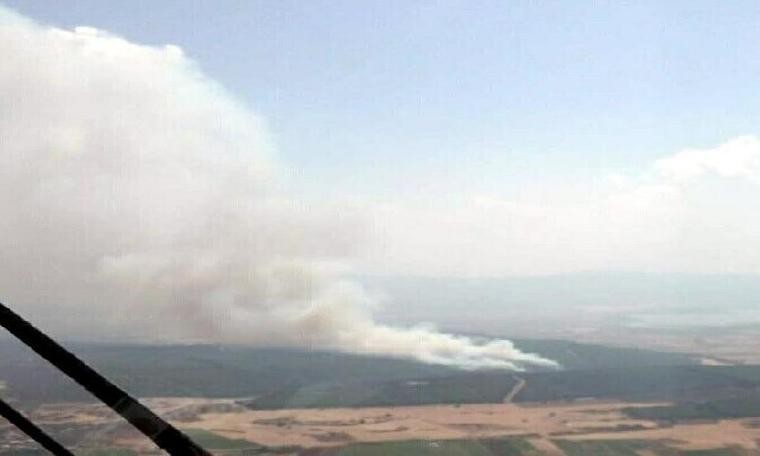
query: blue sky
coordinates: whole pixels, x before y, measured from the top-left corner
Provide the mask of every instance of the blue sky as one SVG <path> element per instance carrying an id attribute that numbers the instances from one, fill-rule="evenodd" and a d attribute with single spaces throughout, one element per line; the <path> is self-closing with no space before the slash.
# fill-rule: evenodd
<path id="1" fill-rule="evenodd" d="M 735 136 L 755 133 L 760 122 L 760 94 L 756 83 L 760 68 L 760 2 L 565 2 L 247 1 L 50 1 L 24 0 L 3 3 L 39 21 L 65 27 L 90 24 L 144 44 L 174 43 L 182 47 L 206 72 L 268 120 L 281 155 L 297 174 L 293 184 L 296 191 L 318 195 L 348 195 L 382 199 L 417 192 L 448 190 L 509 196 L 524 186 L 581 179 L 611 170 L 635 172 L 656 158 L 689 146 L 710 147 Z"/>

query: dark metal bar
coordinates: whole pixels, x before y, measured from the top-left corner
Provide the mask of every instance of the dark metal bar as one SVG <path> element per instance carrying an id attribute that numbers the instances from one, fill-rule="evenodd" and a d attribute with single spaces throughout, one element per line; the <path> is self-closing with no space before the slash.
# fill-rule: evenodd
<path id="1" fill-rule="evenodd" d="M 0 302 L 0 325 L 57 368 L 81 385 L 172 456 L 212 456 L 208 452 L 196 444 L 187 436 L 147 408 L 137 400 L 102 376 L 70 352 Z"/>
<path id="2" fill-rule="evenodd" d="M 20 413 L 0 398 L 0 415 L 6 419 L 24 433 L 54 455 L 59 456 L 74 456 L 73 454 Z"/>

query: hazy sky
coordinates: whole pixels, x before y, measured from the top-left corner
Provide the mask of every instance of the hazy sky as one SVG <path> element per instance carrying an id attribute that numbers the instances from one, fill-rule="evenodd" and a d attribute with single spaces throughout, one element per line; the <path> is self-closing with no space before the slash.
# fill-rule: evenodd
<path id="1" fill-rule="evenodd" d="M 760 72 L 760 2 L 592 2 L 224 1 L 22 1 L 4 2 L 34 20 L 65 28 L 90 25 L 147 46 L 178 45 L 206 76 L 224 86 L 236 101 L 264 118 L 275 154 L 283 165 L 284 188 L 313 213 L 327 206 L 340 215 L 334 225 L 357 227 L 350 258 L 360 272 L 441 276 L 494 276 L 616 270 L 717 273 L 760 273 L 760 138 L 760 91 L 757 76 Z"/>
<path id="2" fill-rule="evenodd" d="M 3 0 L 5 4 L 37 20 L 65 27 L 90 24 L 141 44 L 178 44 L 204 70 L 265 117 L 274 133 L 279 153 L 296 172 L 291 189 L 316 195 L 363 196 L 379 199 L 405 197 L 411 192 L 486 193 L 510 198 L 527 188 L 587 179 L 608 172 L 640 172 L 653 160 L 686 147 L 711 147 L 740 135 L 756 133 L 760 120 L 760 92 L 756 78 L 760 71 L 760 3 L 753 1 L 524 2 L 520 1 L 198 1 Z"/>

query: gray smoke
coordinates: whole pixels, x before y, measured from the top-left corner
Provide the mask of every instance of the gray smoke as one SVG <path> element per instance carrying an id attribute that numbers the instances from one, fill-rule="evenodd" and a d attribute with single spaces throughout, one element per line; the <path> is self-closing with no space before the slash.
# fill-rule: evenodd
<path id="1" fill-rule="evenodd" d="M 347 260 L 361 240 L 361 220 L 344 211 L 301 202 L 278 193 L 278 167 L 264 122 L 208 78 L 176 46 L 154 47 L 138 45 L 94 28 L 59 29 L 41 26 L 0 8 L 0 296 L 57 335 L 178 341 L 196 340 L 237 343 L 317 347 L 406 358 L 470 368 L 487 367 L 517 368 L 526 363 L 553 365 L 552 361 L 518 351 L 508 340 L 477 343 L 468 338 L 439 333 L 427 327 L 399 328 L 375 323 L 369 311 L 373 303 L 360 286 L 342 278 Z"/>

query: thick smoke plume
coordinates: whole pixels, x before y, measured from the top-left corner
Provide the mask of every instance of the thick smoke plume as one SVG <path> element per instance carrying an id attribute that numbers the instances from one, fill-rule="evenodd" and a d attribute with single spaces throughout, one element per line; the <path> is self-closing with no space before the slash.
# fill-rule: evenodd
<path id="1" fill-rule="evenodd" d="M 0 292 L 3 298 L 58 335 L 85 337 L 116 337 L 145 340 L 197 340 L 236 343 L 319 347 L 361 353 L 393 356 L 471 368 L 488 367 L 517 368 L 528 363 L 552 365 L 551 361 L 516 350 L 508 340 L 482 344 L 422 327 L 401 329 L 378 324 L 370 316 L 371 301 L 358 285 L 341 279 L 340 261 L 350 255 L 357 240 L 356 221 L 339 210 L 321 209 L 276 195 L 277 167 L 272 155 L 272 145 L 262 121 L 205 76 L 176 46 L 146 47 L 89 27 L 71 31 L 41 26 L 0 8 Z"/>

